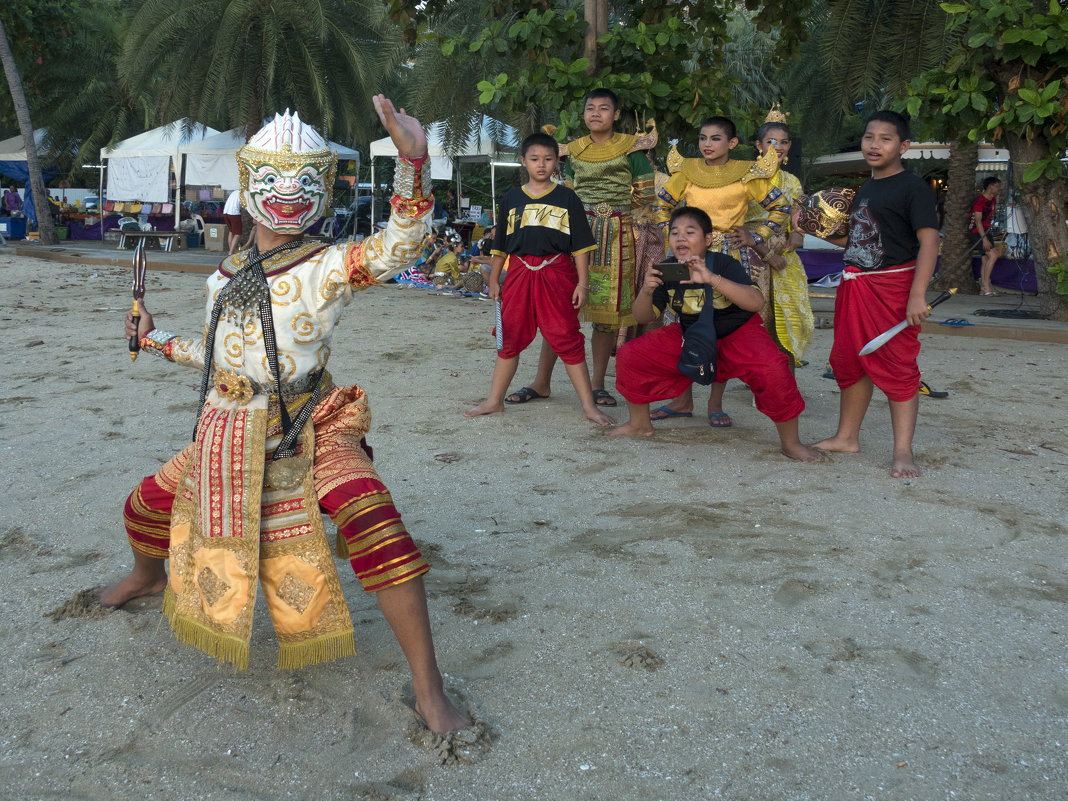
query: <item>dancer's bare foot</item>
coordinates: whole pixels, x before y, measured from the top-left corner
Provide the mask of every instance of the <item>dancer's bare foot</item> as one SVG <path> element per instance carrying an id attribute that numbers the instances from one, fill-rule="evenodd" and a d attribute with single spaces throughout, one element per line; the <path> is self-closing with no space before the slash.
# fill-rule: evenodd
<path id="1" fill-rule="evenodd" d="M 488 399 L 486 401 L 464 412 L 463 416 L 470 418 L 488 414 L 499 413 L 504 411 L 503 403 L 495 403 Z"/>
<path id="2" fill-rule="evenodd" d="M 895 478 L 912 478 L 921 476 L 921 472 L 915 462 L 911 450 L 899 453 L 895 452 L 891 472 L 891 476 Z"/>
<path id="3" fill-rule="evenodd" d="M 462 730 L 472 725 L 472 720 L 459 711 L 441 688 L 434 690 L 427 690 L 422 693 L 416 692 L 417 698 L 415 705 L 415 711 L 423 720 L 431 731 L 441 734 Z"/>
<path id="4" fill-rule="evenodd" d="M 616 426 L 617 420 L 601 411 L 597 407 L 587 409 L 585 407 L 583 411 L 584 418 L 601 426 Z"/>
<path id="5" fill-rule="evenodd" d="M 654 433 L 654 429 L 647 419 L 643 421 L 632 418 L 626 422 L 605 432 L 609 436 L 650 436 Z"/>
<path id="6" fill-rule="evenodd" d="M 167 578 L 161 559 L 158 572 L 146 573 L 136 567 L 128 576 L 114 584 L 101 588 L 98 596 L 102 607 L 109 608 L 118 608 L 134 598 L 149 595 L 158 594 L 166 588 Z"/>
<path id="7" fill-rule="evenodd" d="M 859 440 L 842 436 L 837 435 L 815 443 L 810 447 L 820 450 L 848 453 L 856 453 L 860 451 Z"/>
<path id="8" fill-rule="evenodd" d="M 820 461 L 820 453 L 813 447 L 806 446 L 798 442 L 791 444 L 782 443 L 782 453 L 788 457 L 802 462 L 811 463 Z"/>

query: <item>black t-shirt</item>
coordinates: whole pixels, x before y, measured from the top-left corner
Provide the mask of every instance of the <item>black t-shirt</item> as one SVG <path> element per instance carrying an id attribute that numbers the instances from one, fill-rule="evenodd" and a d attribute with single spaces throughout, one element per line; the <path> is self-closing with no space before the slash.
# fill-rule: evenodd
<path id="1" fill-rule="evenodd" d="M 849 224 L 848 243 L 843 256 L 844 263 L 868 271 L 892 267 L 914 261 L 919 251 L 919 242 L 915 232 L 922 228 L 938 229 L 938 220 L 934 195 L 926 183 L 912 172 L 905 171 L 880 179 L 869 178 L 854 197 Z"/>
<path id="2" fill-rule="evenodd" d="M 583 205 L 573 190 L 557 184 L 542 196 L 532 197 L 521 187 L 511 188 L 501 199 L 498 223 L 491 254 L 506 256 L 510 254 L 540 256 L 550 256 L 562 253 L 575 254 L 593 250 L 595 243 Z"/>
<path id="3" fill-rule="evenodd" d="M 660 285 L 653 292 L 652 303 L 659 316 L 668 306 L 679 312 L 679 321 L 683 332 L 696 321 L 705 303 L 705 285 L 685 285 L 678 282 L 669 282 Z M 717 338 L 722 339 L 732 333 L 752 317 L 754 313 L 740 308 L 718 292 L 713 292 L 714 322 Z M 706 254 L 706 266 L 712 273 L 746 286 L 755 286 L 738 260 L 726 254 L 715 252 Z M 681 312 L 675 297 L 681 292 Z M 666 261 L 677 261 L 673 258 Z"/>

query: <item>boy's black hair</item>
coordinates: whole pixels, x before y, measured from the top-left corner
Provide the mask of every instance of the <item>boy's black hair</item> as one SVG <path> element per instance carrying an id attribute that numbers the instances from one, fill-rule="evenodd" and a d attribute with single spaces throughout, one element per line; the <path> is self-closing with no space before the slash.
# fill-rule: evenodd
<path id="1" fill-rule="evenodd" d="M 618 95 L 613 91 L 603 87 L 592 89 L 586 96 L 583 101 L 583 107 L 591 100 L 601 98 L 606 98 L 612 101 L 615 110 L 620 110 L 620 101 Z"/>
<path id="2" fill-rule="evenodd" d="M 737 128 L 732 120 L 723 116 L 712 116 L 703 120 L 699 126 L 699 130 L 709 126 L 713 126 L 721 128 L 727 135 L 728 139 L 732 139 L 737 138 Z"/>
<path id="3" fill-rule="evenodd" d="M 897 112 L 890 110 L 880 110 L 875 112 L 869 117 L 865 123 L 865 132 L 870 123 L 875 122 L 885 122 L 894 125 L 901 140 L 904 141 L 911 139 L 909 123 L 908 119 L 903 115 Z"/>
<path id="4" fill-rule="evenodd" d="M 671 212 L 668 228 L 674 225 L 677 219 L 681 217 L 688 217 L 697 222 L 702 231 L 706 235 L 714 231 L 712 222 L 708 214 L 701 209 L 695 206 L 678 206 Z"/>
<path id="5" fill-rule="evenodd" d="M 993 185 L 1002 183 L 1001 179 L 996 176 L 990 176 L 983 180 L 982 188 L 984 191 L 988 188 Z"/>
<path id="6" fill-rule="evenodd" d="M 543 146 L 549 148 L 559 156 L 559 147 L 557 142 L 553 137 L 546 133 L 542 132 L 536 132 L 527 136 L 523 141 L 521 145 L 521 156 L 525 157 L 531 146 Z"/>
<path id="7" fill-rule="evenodd" d="M 763 140 L 769 131 L 775 129 L 780 129 L 785 131 L 787 139 L 791 137 L 790 131 L 786 123 L 782 122 L 769 121 L 761 125 L 757 131 L 755 138 L 758 141 Z"/>

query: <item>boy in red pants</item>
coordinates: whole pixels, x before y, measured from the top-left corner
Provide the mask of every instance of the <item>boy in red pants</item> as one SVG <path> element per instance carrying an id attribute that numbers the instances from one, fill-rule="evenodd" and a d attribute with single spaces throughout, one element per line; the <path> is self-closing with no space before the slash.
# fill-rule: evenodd
<path id="1" fill-rule="evenodd" d="M 800 461 L 813 462 L 819 459 L 818 452 L 800 443 L 797 419 L 805 407 L 785 355 L 779 350 L 755 313 L 763 304 L 763 297 L 737 260 L 723 253 L 708 253 L 713 240 L 713 226 L 707 214 L 698 208 L 687 206 L 674 209 L 669 222 L 669 245 L 676 259 L 689 267 L 690 280 L 666 286 L 659 271 L 651 269 L 631 309 L 638 323 L 653 322 L 668 306 L 678 309 L 679 321 L 649 332 L 623 346 L 617 354 L 617 388 L 628 402 L 630 419 L 608 433 L 612 435 L 651 435 L 654 429 L 649 418 L 649 403 L 677 396 L 692 383 L 678 368 L 685 330 L 697 320 L 706 300 L 705 286 L 712 287 L 717 341 L 717 381 L 738 378 L 753 390 L 757 408 L 775 422 L 784 455 Z"/>
<path id="2" fill-rule="evenodd" d="M 814 444 L 814 448 L 842 452 L 859 452 L 859 431 L 876 385 L 888 398 L 894 439 L 891 477 L 908 478 L 920 476 L 911 448 L 917 420 L 920 373 L 917 364 L 920 325 L 929 315 L 925 293 L 935 269 L 939 242 L 937 215 L 933 194 L 923 180 L 903 168 L 901 157 L 910 147 L 908 122 L 894 111 L 878 111 L 869 118 L 862 140 L 862 152 L 873 173 L 854 197 L 847 236 L 827 240 L 846 248 L 843 258 L 845 269 L 835 302 L 835 334 L 829 362 L 841 390 L 839 425 L 836 435 Z M 910 325 L 873 353 L 860 357 L 859 353 L 867 342 L 904 319 Z"/>
<path id="3" fill-rule="evenodd" d="M 559 159 L 557 143 L 549 134 L 535 133 L 523 140 L 520 159 L 530 178 L 526 184 L 503 195 L 493 248 L 489 292 L 494 301 L 501 300 L 501 346 L 493 373 L 488 400 L 464 413 L 468 417 L 501 412 L 509 383 L 517 370 L 519 354 L 531 344 L 539 328 L 547 344 L 562 358 L 582 405 L 585 418 L 601 425 L 612 425 L 615 420 L 597 409 L 585 359 L 585 341 L 579 325 L 578 310 L 587 302 L 589 293 L 589 256 L 596 246 L 583 206 L 574 191 L 551 181 Z M 500 276 L 507 260 L 508 278 L 502 291 Z"/>

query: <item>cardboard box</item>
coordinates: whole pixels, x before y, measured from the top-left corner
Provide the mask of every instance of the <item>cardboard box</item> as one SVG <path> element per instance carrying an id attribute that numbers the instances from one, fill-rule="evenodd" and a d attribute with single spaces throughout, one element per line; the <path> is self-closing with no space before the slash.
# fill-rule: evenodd
<path id="1" fill-rule="evenodd" d="M 213 251 L 221 251 L 226 250 L 226 235 L 227 227 L 223 224 L 205 224 L 204 237 L 204 246 L 206 250 Z"/>

